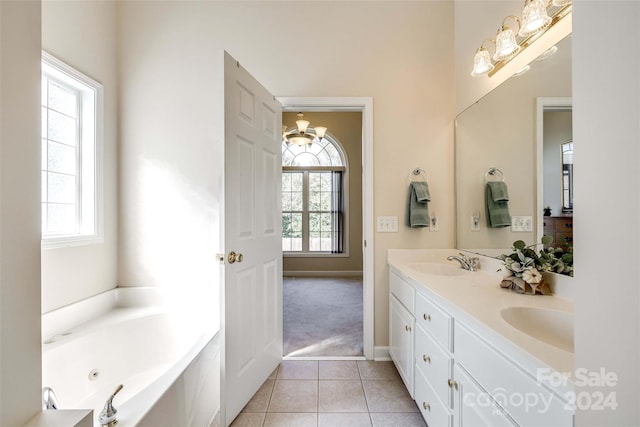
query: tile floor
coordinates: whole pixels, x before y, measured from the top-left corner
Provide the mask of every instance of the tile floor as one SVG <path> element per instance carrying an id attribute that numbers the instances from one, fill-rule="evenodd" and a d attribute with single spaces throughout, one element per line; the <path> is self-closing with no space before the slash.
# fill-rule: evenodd
<path id="1" fill-rule="evenodd" d="M 302 427 L 358 427 L 362 426 L 417 427 L 426 427 L 414 401 L 410 397 L 392 362 L 354 361 L 283 361 L 262 386 L 234 421 L 232 427 L 277 427 L 281 426 Z"/>

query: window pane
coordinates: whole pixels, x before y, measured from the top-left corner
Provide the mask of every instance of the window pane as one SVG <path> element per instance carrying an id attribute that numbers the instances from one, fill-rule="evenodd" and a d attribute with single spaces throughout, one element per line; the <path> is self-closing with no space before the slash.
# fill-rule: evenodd
<path id="1" fill-rule="evenodd" d="M 47 98 L 48 84 L 48 78 L 44 76 L 42 76 L 41 81 L 41 104 L 42 106 L 46 106 L 48 97 Z"/>
<path id="2" fill-rule="evenodd" d="M 291 214 L 291 235 L 294 237 L 301 237 L 302 235 L 302 214 L 300 213 L 295 213 Z"/>
<path id="3" fill-rule="evenodd" d="M 42 202 L 47 202 L 47 193 L 48 195 L 47 186 L 47 173 L 45 170 L 41 175 L 41 192 Z"/>
<path id="4" fill-rule="evenodd" d="M 316 156 L 310 153 L 305 152 L 296 156 L 293 161 L 291 165 L 298 166 L 319 166 L 318 160 Z"/>
<path id="5" fill-rule="evenodd" d="M 343 166 L 341 158 L 338 152 L 334 146 L 330 144 L 325 147 L 325 149 L 331 159 L 332 165 L 333 166 Z"/>
<path id="6" fill-rule="evenodd" d="M 327 172 L 321 174 L 321 190 L 326 192 L 330 192 L 332 188 L 332 186 L 331 173 Z"/>
<path id="7" fill-rule="evenodd" d="M 77 117 L 77 106 L 78 100 L 76 92 L 61 86 L 53 81 L 49 80 L 48 106 L 50 108 L 75 118 Z"/>
<path id="8" fill-rule="evenodd" d="M 48 173 L 48 202 L 52 203 L 66 203 L 75 204 L 76 200 L 76 180 L 74 176 L 64 175 L 56 173 Z"/>
<path id="9" fill-rule="evenodd" d="M 291 189 L 291 173 L 285 172 L 282 175 L 282 190 L 283 192 L 292 190 Z"/>
<path id="10" fill-rule="evenodd" d="M 296 251 L 301 252 L 302 250 L 302 238 L 292 238 L 291 241 L 291 251 Z"/>
<path id="11" fill-rule="evenodd" d="M 309 251 L 321 251 L 320 233 L 318 232 L 310 232 L 309 235 Z"/>
<path id="12" fill-rule="evenodd" d="M 303 174 L 304 173 L 301 172 L 297 173 L 293 173 L 292 176 L 292 185 L 291 187 L 292 191 L 297 191 L 302 192 L 303 188 Z"/>
<path id="13" fill-rule="evenodd" d="M 41 169 L 46 171 L 48 162 L 48 158 L 47 151 L 48 153 L 47 146 L 47 140 L 42 138 L 41 143 Z"/>
<path id="14" fill-rule="evenodd" d="M 74 175 L 76 172 L 76 148 L 70 146 L 53 142 L 49 142 L 48 147 L 48 169 L 51 171 Z"/>
<path id="15" fill-rule="evenodd" d="M 43 138 L 47 138 L 47 132 L 48 128 L 47 123 L 47 109 L 43 107 L 42 109 L 41 107 L 41 137 Z"/>
<path id="16" fill-rule="evenodd" d="M 320 250 L 323 251 L 331 251 L 331 233 L 327 232 L 322 232 L 320 238 Z"/>
<path id="17" fill-rule="evenodd" d="M 321 192 L 320 195 L 321 196 L 319 210 L 326 211 L 330 211 L 331 209 L 331 193 L 327 192 Z"/>
<path id="18" fill-rule="evenodd" d="M 48 123 L 48 139 L 74 146 L 76 145 L 76 120 L 51 110 L 48 113 L 49 118 Z"/>
<path id="19" fill-rule="evenodd" d="M 47 215 L 47 232 L 52 233 L 74 233 L 77 231 L 75 214 L 76 210 L 74 205 L 58 204 L 48 204 Z"/>
<path id="20" fill-rule="evenodd" d="M 314 213 L 310 213 L 309 216 L 309 231 L 315 233 L 319 232 L 321 231 L 320 218 L 320 214 Z"/>

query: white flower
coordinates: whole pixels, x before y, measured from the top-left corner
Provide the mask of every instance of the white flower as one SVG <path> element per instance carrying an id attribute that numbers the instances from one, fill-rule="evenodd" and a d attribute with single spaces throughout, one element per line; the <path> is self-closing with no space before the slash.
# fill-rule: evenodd
<path id="1" fill-rule="evenodd" d="M 541 282 L 542 280 L 542 275 L 536 268 L 530 267 L 526 269 L 525 269 L 522 275 L 522 279 L 526 282 L 530 283 L 531 284 L 537 284 Z"/>
<path id="2" fill-rule="evenodd" d="M 508 267 L 509 269 L 515 273 L 519 273 L 523 272 L 523 268 L 519 262 L 513 261 Z"/>

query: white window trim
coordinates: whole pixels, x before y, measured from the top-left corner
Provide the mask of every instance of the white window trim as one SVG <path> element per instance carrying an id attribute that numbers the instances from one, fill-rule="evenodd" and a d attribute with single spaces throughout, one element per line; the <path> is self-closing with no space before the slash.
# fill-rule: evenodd
<path id="1" fill-rule="evenodd" d="M 93 125 L 94 153 L 94 206 L 93 210 L 94 222 L 94 232 L 90 234 L 78 234 L 43 237 L 41 241 L 41 249 L 49 249 L 81 245 L 98 244 L 104 243 L 104 190 L 103 163 L 104 143 L 103 139 L 104 131 L 104 90 L 103 85 L 46 52 L 42 50 L 42 61 L 43 65 L 51 68 L 59 79 L 74 87 L 74 81 L 78 81 L 94 90 L 94 121 Z M 81 132 L 88 132 L 85 128 Z M 88 137 L 84 134 L 83 138 Z"/>

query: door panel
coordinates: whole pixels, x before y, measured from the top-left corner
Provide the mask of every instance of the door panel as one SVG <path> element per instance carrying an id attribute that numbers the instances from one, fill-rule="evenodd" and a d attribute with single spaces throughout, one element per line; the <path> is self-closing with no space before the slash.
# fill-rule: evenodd
<path id="1" fill-rule="evenodd" d="M 225 135 L 224 159 L 225 163 L 224 184 L 224 246 L 227 255 L 232 251 L 243 256 L 231 257 L 225 255 L 224 282 L 224 321 L 225 343 L 224 382 L 225 416 L 227 426 L 232 421 L 277 366 L 282 358 L 282 263 L 281 222 L 279 218 L 281 210 L 281 134 L 282 107 L 272 95 L 229 55 L 225 53 L 224 93 Z"/>

